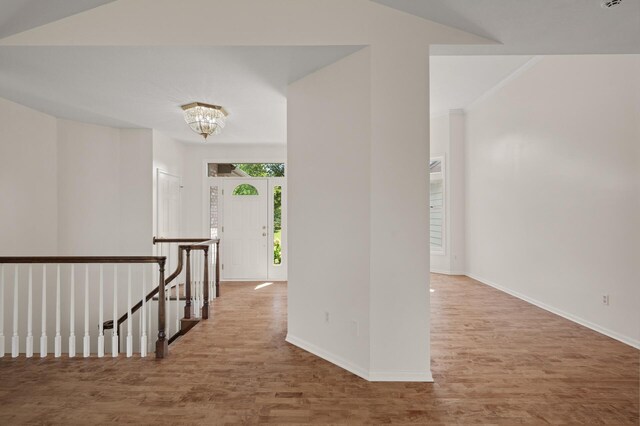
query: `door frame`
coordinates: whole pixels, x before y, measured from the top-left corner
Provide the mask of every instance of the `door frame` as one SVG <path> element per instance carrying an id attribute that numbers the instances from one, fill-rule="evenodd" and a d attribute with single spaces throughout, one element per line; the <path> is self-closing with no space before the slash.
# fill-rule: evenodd
<path id="1" fill-rule="evenodd" d="M 284 163 L 287 171 L 287 161 L 280 158 L 268 157 L 254 160 L 225 158 L 219 159 L 203 159 L 201 170 L 202 182 L 201 193 L 202 235 L 210 236 L 210 205 L 209 201 L 210 193 L 210 179 L 219 180 L 267 180 L 269 193 L 268 198 L 268 247 L 273 247 L 274 241 L 273 228 L 271 224 L 273 216 L 273 186 L 282 186 L 282 209 L 281 216 L 283 235 L 281 243 L 282 261 L 281 265 L 274 265 L 268 260 L 268 281 L 286 281 L 288 276 L 288 259 L 287 194 L 287 181 L 286 172 L 284 177 L 237 177 L 212 178 L 208 177 L 208 163 Z M 220 227 L 224 224 L 224 198 L 220 192 L 218 210 Z M 222 270 L 220 278 L 229 281 L 235 281 L 226 279 Z M 268 259 L 271 259 L 272 252 L 270 248 Z M 225 248 L 221 245 L 221 252 Z M 218 188 L 223 189 L 220 183 Z"/>
<path id="2" fill-rule="evenodd" d="M 171 238 L 176 238 L 180 237 L 183 229 L 182 222 L 182 198 L 183 178 L 178 175 L 170 173 L 160 168 L 156 168 L 156 201 L 156 212 L 155 229 L 154 231 L 156 236 L 159 236 L 160 222 L 160 175 L 164 175 L 176 178 L 179 180 L 179 198 L 178 205 L 179 203 L 178 214 L 178 236 L 171 236 Z"/>

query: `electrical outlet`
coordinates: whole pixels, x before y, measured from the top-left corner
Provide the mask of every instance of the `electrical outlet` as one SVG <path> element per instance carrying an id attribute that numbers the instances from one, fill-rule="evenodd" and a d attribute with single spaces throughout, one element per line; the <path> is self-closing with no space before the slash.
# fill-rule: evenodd
<path id="1" fill-rule="evenodd" d="M 325 311 L 324 313 L 325 319 L 325 323 L 329 323 L 330 319 L 330 315 L 328 311 Z"/>
<path id="2" fill-rule="evenodd" d="M 602 304 L 608 306 L 610 301 L 609 296 L 608 294 L 604 294 L 603 296 L 602 294 Z"/>

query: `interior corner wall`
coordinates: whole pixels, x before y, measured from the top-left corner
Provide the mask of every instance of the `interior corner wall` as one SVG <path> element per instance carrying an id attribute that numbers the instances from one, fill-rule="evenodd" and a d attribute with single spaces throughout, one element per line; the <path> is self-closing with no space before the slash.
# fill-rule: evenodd
<path id="1" fill-rule="evenodd" d="M 369 335 L 370 235 L 370 163 L 371 118 L 370 85 L 370 48 L 365 48 L 290 85 L 288 91 L 288 138 L 287 155 L 288 177 L 288 218 L 289 236 L 288 333 L 287 340 L 356 374 L 368 377 L 370 349 Z"/>
<path id="2" fill-rule="evenodd" d="M 57 122 L 55 118 L 20 105 L 0 98 L 0 165 L 0 256 L 11 256 L 55 255 L 57 251 L 58 224 L 57 157 L 56 142 Z"/>
<path id="3" fill-rule="evenodd" d="M 466 217 L 466 210 L 465 206 L 466 198 L 465 176 L 466 172 L 466 117 L 463 110 L 451 110 L 449 122 L 450 131 L 449 165 L 448 169 L 450 194 L 448 220 L 450 224 L 449 235 L 449 262 L 450 268 L 449 273 L 453 275 L 463 275 L 466 271 L 466 262 L 465 258 L 466 246 L 466 231 L 465 227 Z"/>
<path id="4" fill-rule="evenodd" d="M 151 143 L 150 130 L 125 130 L 59 119 L 58 124 L 58 248 L 58 255 L 147 255 L 151 253 L 151 229 L 152 217 L 150 168 L 151 164 Z"/>
<path id="5" fill-rule="evenodd" d="M 153 201 L 153 178 L 151 173 L 153 160 L 152 129 L 120 129 L 119 185 L 120 189 L 120 205 L 119 254 L 124 255 L 150 255 L 152 251 L 153 223 L 152 213 Z"/>
<path id="6" fill-rule="evenodd" d="M 632 345 L 640 347 L 640 252 L 640 124 L 640 55 L 548 56 L 469 111 L 467 116 L 466 179 L 467 271 L 470 276 Z M 602 295 L 610 295 L 610 305 L 602 304 Z"/>

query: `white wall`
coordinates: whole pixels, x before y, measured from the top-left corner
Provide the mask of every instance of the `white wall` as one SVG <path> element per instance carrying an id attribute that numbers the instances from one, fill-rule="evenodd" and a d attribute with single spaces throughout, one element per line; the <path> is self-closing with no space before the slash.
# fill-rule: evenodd
<path id="1" fill-rule="evenodd" d="M 428 61 L 425 49 L 410 45 L 401 51 L 391 42 L 372 45 L 291 85 L 288 100 L 289 229 L 290 241 L 289 298 L 289 341 L 371 380 L 416 381 L 431 380 L 429 361 L 429 246 L 428 171 L 429 149 L 428 96 Z M 317 125 L 319 116 L 322 120 L 321 132 Z M 330 317 L 329 323 L 324 319 L 327 311 Z M 365 329 L 368 317 L 368 336 Z"/>
<path id="2" fill-rule="evenodd" d="M 315 352 L 364 377 L 368 377 L 370 365 L 369 313 L 370 273 L 370 157 L 371 153 L 370 70 L 370 51 L 366 48 L 291 85 L 288 92 L 288 115 L 289 253 L 288 340 Z M 318 126 L 318 117 L 322 117 L 321 132 Z M 359 336 L 353 321 L 358 321 Z M 325 312 L 329 313 L 329 322 L 325 321 Z"/>
<path id="3" fill-rule="evenodd" d="M 58 127 L 59 245 L 59 255 L 147 255 L 151 253 L 152 225 L 151 135 L 149 130 L 135 130 L 117 129 L 59 119 Z"/>
<path id="4" fill-rule="evenodd" d="M 640 230 L 640 55 L 616 56 L 553 56 L 545 58 L 468 112 L 467 131 L 467 224 L 467 271 L 470 276 L 493 285 L 636 346 L 640 345 L 640 258 L 638 249 Z M 605 294 L 610 295 L 610 306 L 603 305 L 600 298 Z"/>
<path id="5" fill-rule="evenodd" d="M 430 352 L 429 233 L 429 76 L 427 52 L 423 44 L 427 40 L 401 36 L 393 33 L 371 45 L 371 109 L 372 113 L 371 154 L 371 244 L 370 248 L 371 264 L 370 307 L 371 333 L 371 380 L 431 381 Z"/>
<path id="6" fill-rule="evenodd" d="M 152 212 L 153 208 L 152 173 L 149 173 L 152 168 L 152 131 L 148 129 L 120 129 L 120 147 L 119 170 L 120 198 L 120 231 L 119 252 L 123 255 L 151 255 L 151 240 L 153 232 Z"/>
<path id="7" fill-rule="evenodd" d="M 57 249 L 58 223 L 57 164 L 56 133 L 57 123 L 55 118 L 0 98 L 0 256 L 27 255 L 55 255 Z"/>

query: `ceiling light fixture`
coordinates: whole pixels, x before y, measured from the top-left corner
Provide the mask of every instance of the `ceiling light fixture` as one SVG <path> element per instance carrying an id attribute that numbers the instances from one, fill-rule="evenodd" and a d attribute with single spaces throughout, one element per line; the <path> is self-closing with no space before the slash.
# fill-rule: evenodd
<path id="1" fill-rule="evenodd" d="M 622 2 L 622 0 L 606 0 L 602 2 L 601 5 L 604 8 L 611 8 L 620 5 Z"/>
<path id="2" fill-rule="evenodd" d="M 194 102 L 182 106 L 186 123 L 190 126 L 192 130 L 204 137 L 206 139 L 210 135 L 215 135 L 220 133 L 224 127 L 226 118 L 228 115 L 227 111 L 222 106 L 208 104 L 199 102 Z"/>

